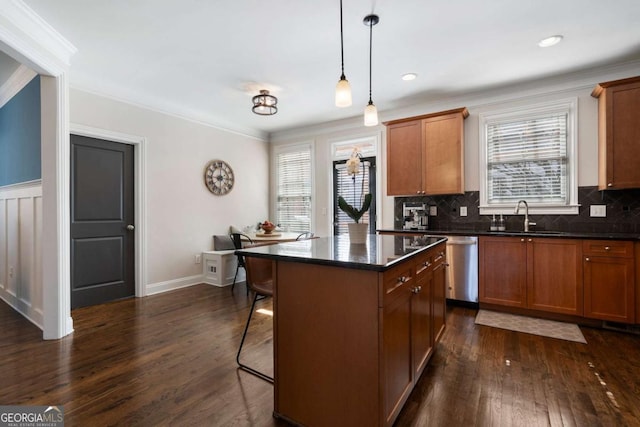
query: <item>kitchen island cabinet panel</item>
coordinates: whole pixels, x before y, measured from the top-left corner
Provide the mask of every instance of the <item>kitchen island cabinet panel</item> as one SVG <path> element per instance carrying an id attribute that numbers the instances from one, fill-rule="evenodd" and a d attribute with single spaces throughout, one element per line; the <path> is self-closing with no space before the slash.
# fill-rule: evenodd
<path id="1" fill-rule="evenodd" d="M 379 307 L 376 272 L 299 263 L 277 262 L 277 272 L 274 325 L 274 334 L 277 338 L 274 349 L 275 367 L 275 410 L 293 420 L 314 420 L 314 425 L 377 425 L 380 414 L 378 407 L 379 373 L 378 319 Z M 392 325 L 398 329 L 402 325 Z M 336 414 L 342 414 L 339 420 Z"/>

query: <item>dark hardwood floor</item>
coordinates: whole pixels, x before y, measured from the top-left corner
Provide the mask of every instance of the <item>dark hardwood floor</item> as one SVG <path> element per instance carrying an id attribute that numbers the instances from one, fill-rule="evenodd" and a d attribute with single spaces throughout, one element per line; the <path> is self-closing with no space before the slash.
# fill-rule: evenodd
<path id="1" fill-rule="evenodd" d="M 235 356 L 251 301 L 240 285 L 233 296 L 228 289 L 199 285 L 163 294 L 80 309 L 73 311 L 75 333 L 58 341 L 42 341 L 42 332 L 0 301 L 0 404 L 64 405 L 66 426 L 106 425 L 129 426 L 280 426 L 286 424 L 272 418 L 273 385 L 235 368 Z M 456 307 L 448 310 L 446 334 L 397 421 L 398 426 L 640 426 L 640 336 L 583 327 L 587 345 L 474 325 L 475 310 Z M 271 317 L 256 313 L 256 322 L 249 333 L 244 361 L 272 373 Z M 262 308 L 271 308 L 268 300 L 260 303 Z"/>

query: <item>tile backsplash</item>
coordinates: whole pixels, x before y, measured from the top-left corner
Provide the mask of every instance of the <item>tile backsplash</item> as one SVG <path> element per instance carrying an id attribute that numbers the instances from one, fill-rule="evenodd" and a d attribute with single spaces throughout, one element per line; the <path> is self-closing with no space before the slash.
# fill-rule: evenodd
<path id="1" fill-rule="evenodd" d="M 622 233 L 640 234 L 640 190 L 616 190 L 600 191 L 594 186 L 578 188 L 578 198 L 580 206 L 578 215 L 529 215 L 530 221 L 537 223 L 534 229 L 570 232 Z M 403 224 L 402 207 L 404 202 L 417 202 L 437 207 L 437 216 L 429 216 L 429 229 L 435 230 L 488 231 L 490 226 L 491 215 L 479 215 L 479 191 L 474 191 L 459 195 L 410 197 L 396 197 L 394 208 L 394 228 L 401 229 Z M 522 230 L 524 215 L 505 215 L 507 230 Z M 590 217 L 590 205 L 606 205 L 606 217 Z M 460 216 L 460 209 L 463 205 L 467 207 L 467 217 Z"/>

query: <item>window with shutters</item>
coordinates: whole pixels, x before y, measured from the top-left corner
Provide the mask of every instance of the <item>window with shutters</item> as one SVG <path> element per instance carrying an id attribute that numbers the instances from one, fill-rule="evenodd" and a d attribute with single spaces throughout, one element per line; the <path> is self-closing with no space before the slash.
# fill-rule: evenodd
<path id="1" fill-rule="evenodd" d="M 312 150 L 310 144 L 301 145 L 276 147 L 274 153 L 276 176 L 276 205 L 275 209 L 276 215 L 275 221 L 281 228 L 294 232 L 312 231 Z"/>
<path id="2" fill-rule="evenodd" d="M 519 110 L 480 115 L 480 214 L 500 213 L 513 214 L 514 207 L 519 200 L 526 200 L 530 207 L 530 213 L 547 214 L 577 214 L 577 158 L 576 144 L 577 99 L 555 102 Z"/>

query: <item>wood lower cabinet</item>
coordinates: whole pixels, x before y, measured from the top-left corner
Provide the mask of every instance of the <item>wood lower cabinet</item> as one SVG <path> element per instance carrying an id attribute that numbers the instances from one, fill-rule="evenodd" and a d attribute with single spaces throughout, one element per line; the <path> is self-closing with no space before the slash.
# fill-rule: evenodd
<path id="1" fill-rule="evenodd" d="M 444 270 L 446 266 L 445 249 L 442 244 L 416 257 L 410 271 L 399 269 L 385 274 L 385 301 L 382 310 L 382 325 L 384 341 L 382 359 L 384 378 L 383 393 L 384 397 L 384 416 L 386 425 L 391 425 L 396 418 L 425 368 L 445 328 L 445 279 Z"/>
<path id="2" fill-rule="evenodd" d="M 551 238 L 528 238 L 480 236 L 479 243 L 479 302 L 573 315 L 582 315 L 583 282 L 581 258 L 582 254 L 582 247 L 579 240 Z"/>
<path id="3" fill-rule="evenodd" d="M 274 332 L 274 415 L 298 425 L 329 426 L 392 426 L 425 368 L 444 329 L 444 294 L 445 242 L 413 255 L 383 272 L 330 265 L 312 264 L 279 259 L 275 261 Z"/>
<path id="4" fill-rule="evenodd" d="M 460 194 L 464 193 L 464 119 L 469 115 L 466 107 L 442 112 L 397 120 L 383 123 L 387 126 L 387 195 L 427 195 Z"/>
<path id="5" fill-rule="evenodd" d="M 626 241 L 583 241 L 584 265 L 584 316 L 586 317 L 624 323 L 635 323 L 635 265 L 633 243 Z"/>
<path id="6" fill-rule="evenodd" d="M 598 144 L 599 174 L 598 185 L 601 190 L 614 189 L 640 188 L 640 169 L 632 159 L 637 159 L 640 155 L 640 103 L 640 77 L 625 79 L 601 83 L 593 90 L 592 96 L 598 98 L 598 118 L 599 140 Z"/>

